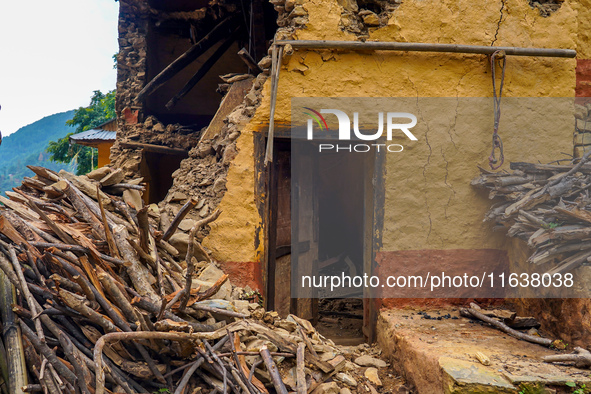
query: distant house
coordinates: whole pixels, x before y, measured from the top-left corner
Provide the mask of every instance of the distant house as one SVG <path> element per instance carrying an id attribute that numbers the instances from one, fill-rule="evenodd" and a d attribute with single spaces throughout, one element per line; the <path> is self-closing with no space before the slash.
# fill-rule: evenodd
<path id="1" fill-rule="evenodd" d="M 96 128 L 79 133 L 70 136 L 70 143 L 93 147 L 98 149 L 98 167 L 102 167 L 110 163 L 110 149 L 116 140 L 117 128 L 116 119 L 112 119 L 96 127 Z"/>

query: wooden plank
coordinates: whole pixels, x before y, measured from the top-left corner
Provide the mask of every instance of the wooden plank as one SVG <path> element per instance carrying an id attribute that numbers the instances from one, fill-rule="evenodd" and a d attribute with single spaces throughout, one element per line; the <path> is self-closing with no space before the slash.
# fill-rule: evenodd
<path id="1" fill-rule="evenodd" d="M 269 259 L 268 270 L 267 274 L 269 279 L 267 284 L 268 300 L 267 308 L 271 310 L 275 310 L 277 306 L 277 279 L 276 275 L 277 267 L 276 251 L 277 231 L 277 219 L 278 197 L 277 189 L 278 167 L 278 163 L 274 163 L 266 167 L 269 172 L 268 197 L 269 196 L 268 216 L 269 234 L 268 245 L 269 251 L 268 255 Z"/>
<path id="2" fill-rule="evenodd" d="M 225 118 L 243 101 L 245 96 L 251 88 L 254 80 L 254 78 L 249 78 L 233 83 L 228 92 L 224 97 L 214 117 L 200 139 L 199 143 L 209 140 L 219 133 L 223 127 Z"/>
<path id="3" fill-rule="evenodd" d="M 304 252 L 292 250 L 292 260 L 296 255 L 295 262 L 296 281 L 304 275 L 314 276 L 317 272 L 318 248 L 318 199 L 315 181 L 317 162 L 312 149 L 302 147 L 299 151 L 297 158 L 292 157 L 292 166 L 298 167 L 296 171 L 292 173 L 292 187 L 296 188 L 294 196 L 297 200 L 292 203 L 293 210 L 297 210 L 291 220 L 297 219 L 294 235 L 297 243 L 309 241 L 310 247 L 308 251 Z M 301 289 L 301 283 L 296 287 L 298 292 L 293 311 L 295 315 L 316 323 L 318 319 L 317 311 L 318 307 L 317 290 L 309 288 Z"/>
<path id="4" fill-rule="evenodd" d="M 128 142 L 122 142 L 121 145 L 122 147 L 127 148 L 142 149 L 146 151 L 164 154 L 179 155 L 188 157 L 188 151 L 178 148 L 172 148 L 165 146 L 149 144 L 142 143 Z"/>
<path id="5" fill-rule="evenodd" d="M 267 53 L 265 34 L 264 0 L 253 0 L 251 3 L 251 12 L 253 23 L 253 28 L 251 31 L 251 42 L 253 43 L 253 47 L 249 48 L 249 52 L 254 58 L 256 60 L 260 61 Z"/>
<path id="6" fill-rule="evenodd" d="M 364 244 L 363 267 L 364 273 L 375 274 L 376 264 L 374 258 L 375 252 L 381 249 L 384 224 L 385 206 L 385 171 L 386 154 L 382 151 L 378 151 L 374 157 L 370 156 L 366 162 L 367 167 L 364 172 L 368 174 L 373 174 L 373 177 L 364 177 L 365 182 L 364 189 L 365 196 L 364 201 L 364 227 Z M 366 297 L 376 297 L 377 295 L 368 289 L 364 289 L 364 296 L 363 331 L 367 338 L 369 343 L 375 342 L 376 338 L 376 327 L 378 319 L 378 308 L 377 299 Z"/>
<path id="7" fill-rule="evenodd" d="M 259 73 L 264 71 L 259 67 L 257 63 L 248 52 L 245 48 L 242 48 L 238 53 L 239 56 L 248 67 L 249 67 L 250 71 L 253 75 L 257 75 Z"/>

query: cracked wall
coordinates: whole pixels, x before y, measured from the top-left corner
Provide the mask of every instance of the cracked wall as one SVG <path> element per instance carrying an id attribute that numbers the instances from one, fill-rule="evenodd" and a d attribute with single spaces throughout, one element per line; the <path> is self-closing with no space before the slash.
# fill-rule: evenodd
<path id="1" fill-rule="evenodd" d="M 485 264 L 487 259 L 499 258 L 498 251 L 508 249 L 503 233 L 494 233 L 482 220 L 491 203 L 469 186 L 470 181 L 478 172 L 477 166 L 487 167 L 493 118 L 482 117 L 484 133 L 458 127 L 432 127 L 419 137 L 420 142 L 400 156 L 387 158 L 386 201 L 382 252 L 395 252 L 387 264 L 405 263 L 396 252 L 415 253 L 410 263 L 426 258 L 424 251 L 448 251 L 445 258 L 452 260 L 459 256 L 452 251 L 481 250 L 477 262 Z M 525 0 L 507 0 L 495 2 L 445 1 L 403 1 L 385 14 L 379 12 L 378 24 L 364 24 L 362 32 L 347 30 L 342 18 L 360 9 L 358 2 L 314 0 L 298 0 L 298 26 L 284 23 L 277 33 L 278 38 L 341 40 L 367 40 L 488 45 L 557 48 L 571 48 L 588 57 L 589 48 L 584 36 L 590 34 L 583 29 L 588 2 L 566 0 L 559 9 L 545 18 Z M 492 97 L 490 65 L 486 56 L 456 54 L 298 50 L 286 48 L 279 83 L 276 113 L 276 125 L 290 125 L 290 98 L 319 96 L 344 97 Z M 252 192 L 246 200 L 241 192 L 232 192 L 232 186 L 255 192 L 257 176 L 252 156 L 255 149 L 254 136 L 268 130 L 270 83 L 264 85 L 264 97 L 252 120 L 246 125 L 237 141 L 239 161 L 231 164 L 228 173 L 228 191 L 219 205 L 232 209 L 240 204 L 247 213 L 246 225 L 259 236 L 244 246 L 242 237 L 232 237 L 237 218 L 227 209 L 214 225 L 206 243 L 217 256 L 232 261 L 261 261 L 263 255 L 262 218 L 256 214 L 257 194 Z M 574 97 L 576 59 L 509 57 L 504 92 L 505 97 Z M 552 161 L 563 152 L 572 152 L 572 120 L 570 130 L 550 130 L 543 137 L 529 136 L 509 123 L 500 131 L 505 140 L 505 167 L 512 161 Z M 279 10 L 294 9 L 279 0 L 273 2 Z M 235 241 L 241 246 L 236 251 L 227 245 Z M 470 108 L 457 109 L 469 113 Z"/>
<path id="2" fill-rule="evenodd" d="M 589 1 L 566 0 L 560 8 L 546 17 L 524 0 L 508 0 L 489 2 L 410 0 L 392 2 L 343 0 L 273 0 L 279 14 L 277 38 L 344 40 L 366 40 L 560 48 L 576 48 L 579 53 L 579 59 L 508 58 L 504 95 L 510 97 L 573 97 L 575 90 L 575 70 L 577 62 L 591 57 L 589 42 L 591 14 Z M 389 157 L 387 162 L 385 223 L 382 249 L 385 266 L 412 264 L 428 259 L 464 260 L 480 264 L 499 258 L 499 252 L 508 249 L 503 233 L 494 233 L 482 220 L 491 203 L 469 186 L 470 180 L 478 173 L 477 166 L 487 166 L 493 117 L 482 116 L 483 131 L 456 127 L 458 114 L 467 115 L 471 108 L 458 105 L 445 119 L 446 126 L 428 122 L 416 145 L 404 152 L 404 156 Z M 213 143 L 198 147 L 194 141 L 190 155 L 175 175 L 166 210 L 171 217 L 188 197 L 197 196 L 205 201 L 191 221 L 219 207 L 224 213 L 213 223 L 203 243 L 216 259 L 241 272 L 258 271 L 250 276 L 260 276 L 264 252 L 262 200 L 266 197 L 258 188 L 259 177 L 256 161 L 260 154 L 254 140 L 266 134 L 269 118 L 270 82 L 261 79 L 253 91 L 257 100 L 242 105 L 227 119 L 225 129 Z M 294 50 L 288 46 L 282 63 L 276 114 L 277 126 L 290 124 L 291 97 L 333 96 L 338 97 L 490 97 L 492 92 L 490 66 L 486 56 L 455 54 Z M 541 138 L 532 138 L 506 124 L 500 130 L 505 142 L 506 167 L 510 161 L 552 161 L 563 151 L 572 152 L 572 131 L 551 130 Z M 145 66 L 131 61 L 130 66 L 139 66 L 121 81 L 130 94 L 118 97 L 118 110 L 124 113 L 119 122 L 134 122 L 134 107 L 130 100 L 144 84 Z M 146 12 L 139 9 L 128 32 L 140 29 Z M 123 33 L 124 43 L 139 52 L 144 44 Z M 124 124 L 124 138 L 134 137 L 132 127 Z M 134 59 L 130 49 L 120 53 L 120 59 Z M 158 130 L 169 127 L 151 120 Z M 257 109 L 260 89 L 264 98 Z M 122 4 L 135 4 L 136 0 L 124 0 Z M 119 150 L 116 156 L 130 157 Z M 425 109 L 424 118 L 433 118 Z"/>

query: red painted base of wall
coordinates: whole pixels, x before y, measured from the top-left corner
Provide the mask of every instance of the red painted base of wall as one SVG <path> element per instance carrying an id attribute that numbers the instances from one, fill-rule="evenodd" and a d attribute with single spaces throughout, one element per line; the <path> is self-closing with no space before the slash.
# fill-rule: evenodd
<path id="1" fill-rule="evenodd" d="M 220 262 L 221 269 L 228 275 L 232 284 L 241 287 L 249 286 L 254 290 L 259 290 L 263 295 L 264 291 L 262 269 L 262 264 L 259 262 Z"/>
<path id="2" fill-rule="evenodd" d="M 377 268 L 377 274 L 382 278 L 389 276 L 409 275 L 418 273 L 423 274 L 430 272 L 443 272 L 447 275 L 462 275 L 466 273 L 501 271 L 505 270 L 510 263 L 506 251 L 491 249 L 451 249 L 449 250 L 418 250 L 378 252 L 376 256 Z M 476 299 L 472 296 L 463 295 L 461 290 L 455 293 L 453 297 L 445 297 L 446 292 L 435 293 L 435 297 L 427 295 L 423 297 L 425 292 L 420 293 L 421 298 L 417 298 L 417 291 L 409 290 L 396 294 L 397 298 L 388 297 L 388 292 L 377 292 L 376 306 L 386 308 L 399 307 L 437 307 L 453 305 L 464 305 Z M 500 304 L 504 300 L 487 296 L 478 298 L 478 302 L 482 304 Z"/>
<path id="3" fill-rule="evenodd" d="M 583 105 L 591 101 L 591 59 L 577 59 L 576 74 L 576 103 Z"/>

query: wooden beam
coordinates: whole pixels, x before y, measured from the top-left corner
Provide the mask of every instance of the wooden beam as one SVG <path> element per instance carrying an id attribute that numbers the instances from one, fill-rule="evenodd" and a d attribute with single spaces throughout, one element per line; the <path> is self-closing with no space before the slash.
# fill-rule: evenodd
<path id="1" fill-rule="evenodd" d="M 125 148 L 142 149 L 146 151 L 165 154 L 175 155 L 179 155 L 188 156 L 188 151 L 183 149 L 166 147 L 166 146 L 157 145 L 141 143 L 129 142 L 122 142 L 121 146 Z"/>
<path id="2" fill-rule="evenodd" d="M 243 101 L 245 96 L 252 86 L 253 82 L 253 78 L 249 78 L 233 83 L 228 92 L 224 97 L 214 117 L 201 137 L 199 143 L 211 139 L 220 132 L 222 127 L 224 124 L 224 119 Z"/>
<path id="3" fill-rule="evenodd" d="M 252 0 L 251 5 L 251 32 L 250 43 L 253 47 L 249 47 L 249 52 L 255 60 L 256 59 L 261 60 L 267 53 L 267 49 L 265 35 L 264 0 Z"/>
<path id="4" fill-rule="evenodd" d="M 204 37 L 197 43 L 171 63 L 148 83 L 137 95 L 135 101 L 140 102 L 148 95 L 160 87 L 204 53 L 222 38 L 229 33 L 229 30 L 234 28 L 237 18 L 237 14 L 232 14 L 224 19 L 218 24 Z"/>
<path id="5" fill-rule="evenodd" d="M 229 38 L 224 41 L 212 55 L 208 58 L 194 75 L 175 96 L 171 98 L 165 106 L 170 111 L 176 104 L 180 100 L 194 88 L 216 63 L 226 52 L 234 42 L 236 37 L 236 29 Z"/>
<path id="6" fill-rule="evenodd" d="M 281 46 L 289 44 L 294 48 L 319 49 L 362 50 L 387 50 L 413 52 L 463 53 L 466 54 L 478 54 L 491 55 L 496 51 L 504 51 L 506 55 L 517 56 L 548 57 L 574 58 L 577 54 L 576 50 L 570 49 L 544 48 L 510 47 L 481 46 L 471 45 L 420 43 L 398 42 L 370 41 L 365 42 L 355 41 L 301 40 L 280 40 L 275 42 L 276 45 Z"/>
<path id="7" fill-rule="evenodd" d="M 245 64 L 249 67 L 250 73 L 254 74 L 252 75 L 257 75 L 263 71 L 258 65 L 257 63 L 248 52 L 245 48 L 242 48 L 238 53 L 238 54 Z"/>

